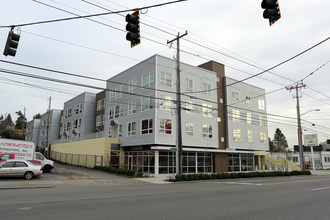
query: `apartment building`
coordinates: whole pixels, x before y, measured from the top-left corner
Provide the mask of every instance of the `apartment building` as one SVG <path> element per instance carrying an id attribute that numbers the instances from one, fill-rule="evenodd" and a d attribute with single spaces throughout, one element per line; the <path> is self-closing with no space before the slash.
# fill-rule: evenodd
<path id="1" fill-rule="evenodd" d="M 104 132 L 109 136 L 119 138 L 120 145 L 125 149 L 125 166 L 149 173 L 175 173 L 175 152 L 170 152 L 176 145 L 177 123 L 175 106 L 176 100 L 176 61 L 158 55 L 154 55 L 148 59 L 128 69 L 108 80 L 106 98 L 108 103 L 105 108 Z M 181 92 L 188 95 L 181 95 L 182 111 L 181 126 L 182 134 L 183 156 L 182 155 L 183 172 L 193 173 L 198 172 L 213 172 L 213 160 L 212 153 L 207 152 L 207 149 L 218 149 L 217 103 L 216 86 L 217 78 L 215 72 L 181 63 Z"/>
<path id="2" fill-rule="evenodd" d="M 40 119 L 33 119 L 27 123 L 26 132 L 25 140 L 30 141 L 31 141 L 37 144 L 39 139 L 40 125 Z"/>
<path id="3" fill-rule="evenodd" d="M 96 94 L 85 92 L 64 103 L 64 107 L 61 113 L 58 143 L 70 142 L 96 138 L 109 137 L 119 139 L 116 149 L 111 149 L 110 155 L 120 157 L 120 166 L 150 174 L 171 174 L 176 173 L 176 150 L 178 129 L 176 104 L 177 100 L 177 94 L 176 61 L 159 55 L 155 55 L 108 79 L 106 89 Z M 265 90 L 261 88 L 226 77 L 224 65 L 211 61 L 197 67 L 183 63 L 180 64 L 181 113 L 182 148 L 182 173 L 204 173 L 254 170 L 256 165 L 260 167 L 263 162 L 260 158 L 263 152 L 268 151 L 268 143 Z"/>
<path id="4" fill-rule="evenodd" d="M 58 140 L 58 135 L 60 127 L 60 124 L 61 110 L 55 109 L 53 109 L 41 115 L 40 124 L 39 137 L 37 142 L 37 146 L 41 149 L 45 149 L 47 144 L 47 143 L 50 144 Z M 48 142 L 47 141 L 47 134 L 48 136 Z M 47 133 L 47 128 L 48 130 L 48 135 Z"/>
<path id="5" fill-rule="evenodd" d="M 59 142 L 61 143 L 93 138 L 95 137 L 95 128 L 96 130 L 95 121 L 95 115 L 96 95 L 95 93 L 85 92 L 81 94 L 64 103 L 64 106 L 61 118 L 60 128 L 59 135 Z"/>

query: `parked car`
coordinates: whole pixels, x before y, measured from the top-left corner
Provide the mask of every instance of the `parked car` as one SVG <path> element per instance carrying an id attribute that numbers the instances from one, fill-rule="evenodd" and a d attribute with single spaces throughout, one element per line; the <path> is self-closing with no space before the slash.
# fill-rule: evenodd
<path id="1" fill-rule="evenodd" d="M 25 160 L 10 159 L 2 162 L 0 162 L 0 176 L 7 177 L 15 176 L 16 177 L 23 177 L 28 180 L 32 179 L 34 176 L 38 176 L 42 174 L 42 169 L 41 165 L 37 165 Z"/>

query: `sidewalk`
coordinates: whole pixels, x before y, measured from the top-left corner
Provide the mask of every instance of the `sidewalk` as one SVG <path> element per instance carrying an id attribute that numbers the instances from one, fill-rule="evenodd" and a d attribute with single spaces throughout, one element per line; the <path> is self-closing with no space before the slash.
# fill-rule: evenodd
<path id="1" fill-rule="evenodd" d="M 173 183 L 167 180 L 172 179 L 176 176 L 175 175 L 163 174 L 157 174 L 159 175 L 155 175 L 151 177 L 143 178 L 135 178 L 138 180 L 145 182 L 156 184 L 168 184 Z"/>
<path id="2" fill-rule="evenodd" d="M 313 174 L 311 175 L 322 176 L 330 175 L 330 170 L 314 170 L 316 171 L 311 170 L 309 171 Z"/>

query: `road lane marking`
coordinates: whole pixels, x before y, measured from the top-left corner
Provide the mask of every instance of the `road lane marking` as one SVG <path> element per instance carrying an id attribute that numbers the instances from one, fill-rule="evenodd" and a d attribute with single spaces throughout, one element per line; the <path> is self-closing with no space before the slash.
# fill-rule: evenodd
<path id="1" fill-rule="evenodd" d="M 260 183 L 256 183 L 242 182 L 218 182 L 220 181 L 216 182 L 212 181 L 213 182 L 206 182 L 209 183 L 223 183 L 230 184 L 245 185 L 257 185 L 255 186 L 265 185 Z"/>
<path id="2" fill-rule="evenodd" d="M 230 184 L 234 184 L 249 185 L 254 185 L 259 186 L 264 184 L 259 183 L 255 183 L 243 182 L 226 182 L 224 183 Z"/>
<path id="3" fill-rule="evenodd" d="M 284 182 L 270 183 L 266 183 L 262 185 L 275 185 L 286 184 L 297 183 L 312 182 L 322 181 L 326 180 L 330 180 L 330 178 L 326 178 L 328 179 L 324 179 L 308 180 L 292 181 Z"/>
<path id="4" fill-rule="evenodd" d="M 323 190 L 330 189 L 330 187 L 325 187 L 321 188 L 311 189 L 311 191 L 316 191 Z"/>

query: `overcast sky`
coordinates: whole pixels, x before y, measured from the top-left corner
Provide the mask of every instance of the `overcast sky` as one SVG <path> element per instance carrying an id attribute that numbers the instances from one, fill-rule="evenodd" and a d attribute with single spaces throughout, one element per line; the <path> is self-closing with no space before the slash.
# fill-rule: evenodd
<path id="1" fill-rule="evenodd" d="M 286 60 L 330 37 L 330 21 L 327 17 L 330 11 L 330 0 L 279 0 L 282 18 L 270 28 L 268 21 L 262 17 L 261 0 L 239 0 L 235 1 L 213 0 L 189 0 L 183 2 L 142 10 L 141 19 L 141 44 L 131 49 L 129 42 L 125 38 L 125 16 L 127 12 L 91 18 L 93 20 L 81 19 L 20 27 L 21 37 L 16 57 L 3 57 L 2 52 L 10 28 L 0 28 L 1 61 L 7 61 L 57 70 L 106 80 L 156 53 L 171 58 L 175 56 L 176 50 L 166 45 L 167 40 L 171 40 L 179 33 L 183 33 L 187 30 L 188 34 L 181 42 L 181 62 L 196 66 L 211 60 L 225 64 L 227 76 L 240 80 L 261 72 Z M 245 82 L 265 89 L 267 94 L 266 99 L 268 115 L 268 128 L 269 136 L 272 140 L 276 128 L 280 128 L 287 138 L 290 147 L 297 143 L 296 102 L 293 98 L 294 92 L 290 92 L 284 88 L 315 72 L 304 80 L 307 87 L 301 90 L 301 110 L 305 134 L 318 133 L 320 143 L 330 137 L 330 94 L 329 81 L 330 65 L 329 40 L 296 58 L 274 69 L 269 73 L 264 73 Z M 53 0 L 38 0 L 44 4 L 29 0 L 2 0 L 0 10 L 0 26 L 15 25 L 71 17 L 78 15 L 84 15 L 107 12 L 107 10 L 118 11 L 137 8 L 167 2 L 166 0 L 142 0 L 138 1 L 128 0 L 115 1 L 105 0 Z M 52 97 L 52 109 L 62 109 L 64 102 L 85 91 L 96 92 L 101 91 L 91 89 L 14 75 L 0 72 L 1 94 L 0 114 L 10 114 L 16 119 L 15 111 L 26 109 L 26 116 L 29 122 L 36 113 L 44 114 L 48 107 L 48 98 Z M 83 79 L 60 74 L 33 69 L 11 64 L 0 62 L 0 69 L 20 71 L 25 73 L 86 84 L 105 88 L 106 82 Z M 303 113 L 315 109 L 322 109 L 318 112 Z M 103 9 L 92 5 L 100 5 Z M 291 119 L 278 116 L 292 117 Z"/>

